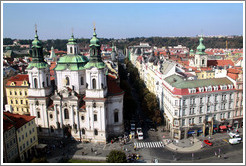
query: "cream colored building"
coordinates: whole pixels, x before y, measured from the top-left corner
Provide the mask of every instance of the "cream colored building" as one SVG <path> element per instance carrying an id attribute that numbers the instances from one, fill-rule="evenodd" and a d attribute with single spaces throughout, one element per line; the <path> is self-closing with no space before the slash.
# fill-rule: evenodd
<path id="1" fill-rule="evenodd" d="M 28 75 L 20 74 L 15 76 L 14 76 L 9 79 L 8 80 L 6 86 L 6 91 L 7 101 L 8 105 L 11 105 L 12 109 L 12 110 L 7 109 L 10 107 L 6 107 L 6 111 L 8 111 L 22 115 L 26 115 L 30 114 L 29 109 L 28 93 L 29 82 L 28 81 Z"/>

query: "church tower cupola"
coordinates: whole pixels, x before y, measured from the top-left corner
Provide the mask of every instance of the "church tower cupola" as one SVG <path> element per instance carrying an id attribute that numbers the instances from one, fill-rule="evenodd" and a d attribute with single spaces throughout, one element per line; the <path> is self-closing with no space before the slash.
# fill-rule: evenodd
<path id="1" fill-rule="evenodd" d="M 89 68 L 94 67 L 101 69 L 99 68 L 105 68 L 106 66 L 104 62 L 102 61 L 101 54 L 101 48 L 100 50 L 101 46 L 99 40 L 97 37 L 96 30 L 95 26 L 94 28 L 94 31 L 92 39 L 90 41 L 90 57 L 89 61 L 85 66 L 85 68 Z"/>
<path id="2" fill-rule="evenodd" d="M 77 41 L 74 37 L 73 32 L 71 36 L 72 37 L 68 40 L 67 47 L 67 54 L 71 54 L 76 55 L 78 54 L 78 46 Z"/>
<path id="3" fill-rule="evenodd" d="M 35 38 L 32 42 L 32 52 L 31 50 L 32 57 L 32 61 L 27 68 L 28 69 L 33 68 L 31 67 L 43 68 L 47 68 L 48 66 L 48 64 L 44 61 L 43 50 L 42 42 L 38 39 L 37 30 L 37 26 L 35 29 Z"/>
<path id="4" fill-rule="evenodd" d="M 203 39 L 202 36 L 199 40 L 199 44 L 196 51 L 195 58 L 195 67 L 199 67 L 197 68 L 203 67 L 207 67 L 207 60 L 208 58 L 206 53 L 205 52 L 206 47 L 205 47 L 203 43 Z"/>

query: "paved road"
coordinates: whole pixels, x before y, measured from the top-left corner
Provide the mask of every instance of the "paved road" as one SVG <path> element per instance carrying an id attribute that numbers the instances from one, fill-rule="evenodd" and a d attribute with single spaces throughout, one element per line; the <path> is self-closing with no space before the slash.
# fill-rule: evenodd
<path id="1" fill-rule="evenodd" d="M 171 151 L 164 147 L 165 148 L 144 148 L 138 149 L 138 152 L 142 155 L 144 160 L 150 161 L 154 158 L 158 159 L 160 163 L 179 162 L 205 162 L 209 163 L 218 162 L 234 162 L 238 163 L 243 162 L 243 143 L 235 145 L 229 145 L 228 142 L 227 142 L 222 139 L 218 140 L 213 141 L 214 145 L 211 147 L 205 147 L 201 150 L 197 152 L 191 153 L 179 153 Z M 145 139 L 144 140 L 139 142 L 158 142 L 163 140 L 153 131 L 148 131 L 148 127 L 145 122 L 143 127 L 144 135 Z M 142 103 L 138 102 L 137 114 L 137 118 L 140 117 L 143 119 L 147 119 L 146 118 L 142 112 L 140 104 Z M 136 101 L 138 101 L 138 96 L 135 90 L 131 84 L 130 84 L 132 88 L 132 94 Z M 221 158 L 215 157 L 215 151 L 218 155 L 219 154 L 219 150 L 223 158 Z M 228 157 L 226 158 L 228 159 L 224 159 L 224 156 Z"/>

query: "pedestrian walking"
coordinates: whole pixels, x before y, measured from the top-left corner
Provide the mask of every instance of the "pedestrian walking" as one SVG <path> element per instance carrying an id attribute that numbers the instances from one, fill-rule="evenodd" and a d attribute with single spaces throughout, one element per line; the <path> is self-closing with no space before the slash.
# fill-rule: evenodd
<path id="1" fill-rule="evenodd" d="M 93 148 L 91 148 L 91 152 L 93 152 Z"/>
<path id="2" fill-rule="evenodd" d="M 136 151 L 136 145 L 134 145 L 134 151 Z"/>
<path id="3" fill-rule="evenodd" d="M 217 152 L 216 151 L 214 152 L 215 156 L 217 156 Z"/>

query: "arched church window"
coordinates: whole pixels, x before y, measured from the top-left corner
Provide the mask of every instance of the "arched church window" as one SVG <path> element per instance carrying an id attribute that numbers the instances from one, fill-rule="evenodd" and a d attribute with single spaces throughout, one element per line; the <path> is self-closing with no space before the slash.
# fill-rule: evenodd
<path id="1" fill-rule="evenodd" d="M 69 113 L 67 109 L 65 109 L 64 112 L 64 117 L 65 119 L 69 119 Z"/>
<path id="2" fill-rule="evenodd" d="M 34 88 L 37 88 L 37 78 L 34 78 Z"/>
<path id="3" fill-rule="evenodd" d="M 72 47 L 70 47 L 70 53 L 72 53 Z"/>
<path id="4" fill-rule="evenodd" d="M 74 48 L 74 54 L 77 54 L 77 50 L 78 49 Z"/>
<path id="5" fill-rule="evenodd" d="M 94 135 L 98 135 L 98 130 L 96 128 L 94 131 Z"/>
<path id="6" fill-rule="evenodd" d="M 81 79 L 81 85 L 84 85 L 84 80 L 82 76 Z"/>
<path id="7" fill-rule="evenodd" d="M 40 112 L 38 110 L 37 114 L 37 117 L 40 118 Z"/>
<path id="8" fill-rule="evenodd" d="M 85 135 L 85 130 L 86 129 L 82 128 L 82 135 Z"/>
<path id="9" fill-rule="evenodd" d="M 196 59 L 196 64 L 198 64 L 198 59 Z"/>
<path id="10" fill-rule="evenodd" d="M 93 49 L 93 55 L 96 55 L 96 51 L 97 50 Z"/>
<path id="11" fill-rule="evenodd" d="M 103 83 L 101 83 L 101 89 L 103 89 Z"/>
<path id="12" fill-rule="evenodd" d="M 49 86 L 49 80 L 47 76 L 46 79 L 47 86 Z"/>
<path id="13" fill-rule="evenodd" d="M 66 77 L 66 85 L 70 85 L 69 77 Z"/>
<path id="14" fill-rule="evenodd" d="M 51 113 L 50 115 L 50 119 L 53 119 L 53 115 Z"/>
<path id="15" fill-rule="evenodd" d="M 97 114 L 94 114 L 94 121 L 97 121 Z"/>
<path id="16" fill-rule="evenodd" d="M 45 83 L 43 81 L 42 83 L 42 87 L 45 87 Z"/>
<path id="17" fill-rule="evenodd" d="M 205 64 L 205 60 L 203 58 L 202 60 L 202 64 L 204 65 Z"/>
<path id="18" fill-rule="evenodd" d="M 116 109 L 114 112 L 114 121 L 115 123 L 119 122 L 118 110 Z"/>
<path id="19" fill-rule="evenodd" d="M 94 78 L 93 77 L 92 82 L 93 87 L 91 88 L 96 89 L 96 79 Z"/>

